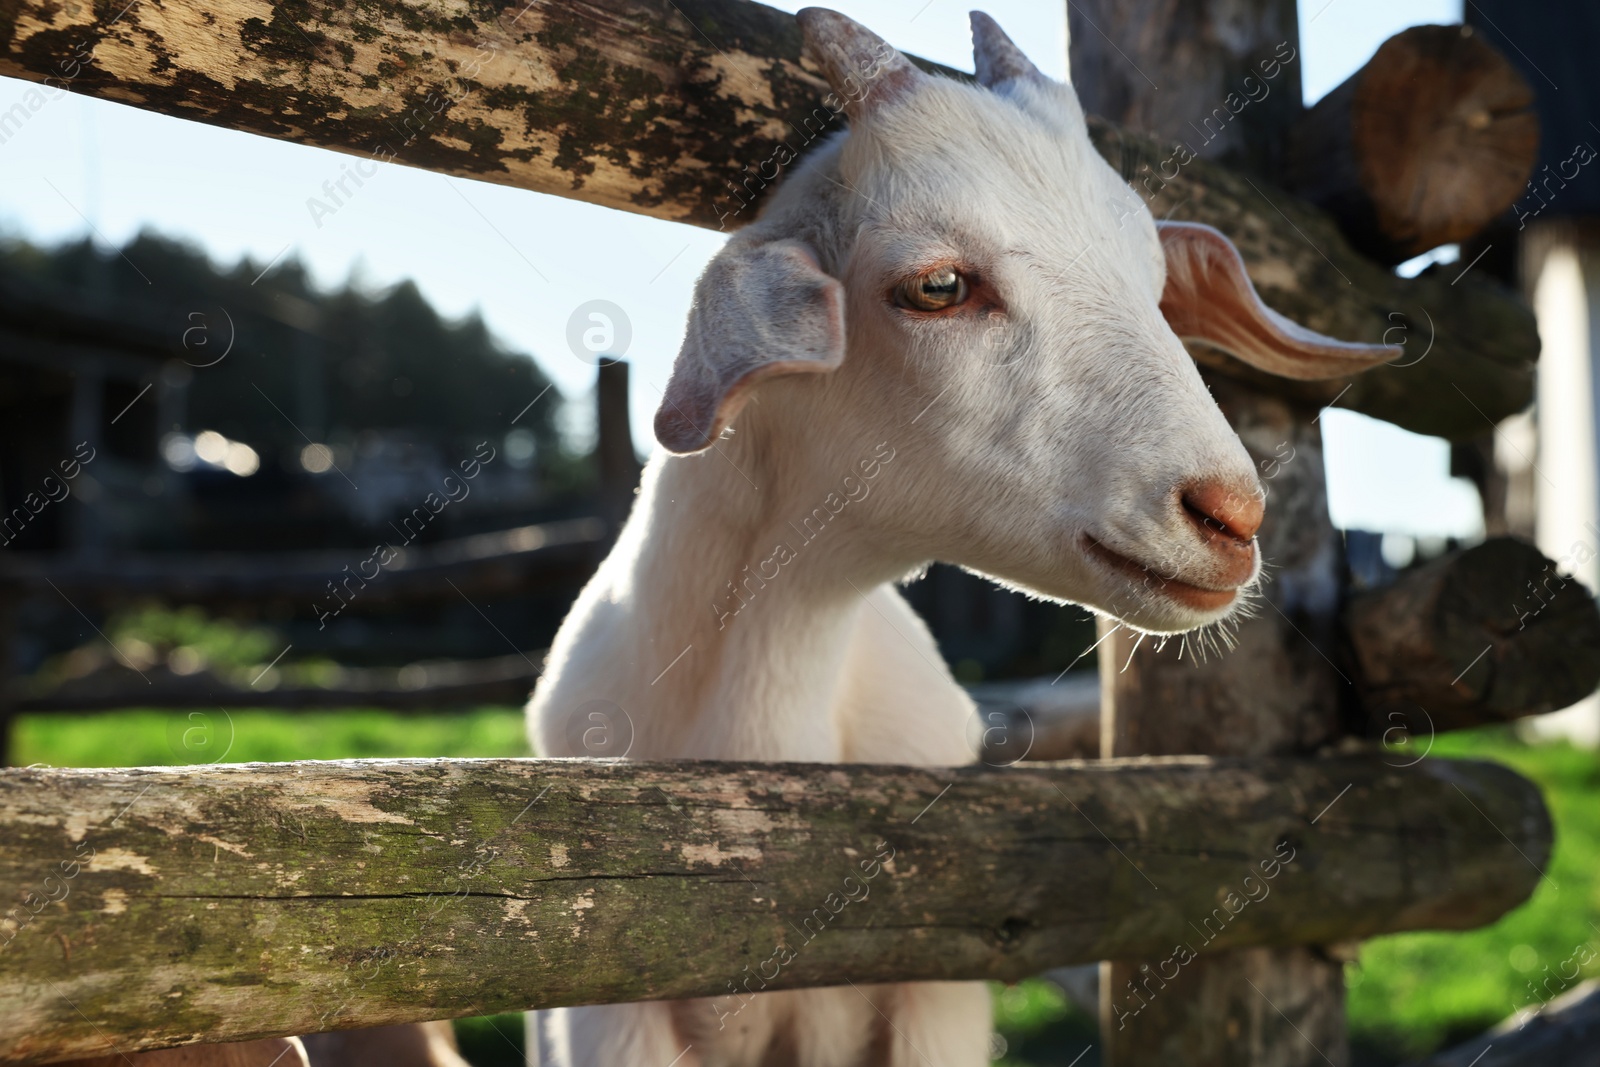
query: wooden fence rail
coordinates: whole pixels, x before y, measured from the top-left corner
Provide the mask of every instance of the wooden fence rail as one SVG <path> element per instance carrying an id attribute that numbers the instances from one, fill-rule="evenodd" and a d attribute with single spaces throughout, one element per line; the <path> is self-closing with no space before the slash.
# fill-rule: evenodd
<path id="1" fill-rule="evenodd" d="M 19 696 L 12 704 L 14 712 L 83 713 L 132 708 L 191 709 L 215 710 L 269 708 L 288 710 L 379 708 L 396 711 L 437 712 L 444 709 L 492 705 L 515 706 L 525 703 L 538 678 L 543 652 L 534 651 L 470 660 L 424 660 L 396 668 L 342 668 L 323 685 L 288 683 L 256 688 L 206 669 L 194 675 L 177 675 L 168 668 L 146 668 L 143 681 L 130 670 L 115 668 L 63 682 L 35 694 Z"/>
<path id="2" fill-rule="evenodd" d="M 745 0 L 590 0 L 568 3 L 377 0 L 357 6 L 321 3 L 64 5 L 51 0 L 13 0 L 0 7 L 0 73 L 43 83 L 0 123 L 26 121 L 62 88 L 160 112 L 358 156 L 328 176 L 350 196 L 381 160 L 492 181 L 702 226 L 732 230 L 754 219 L 765 190 L 781 176 L 790 157 L 803 154 L 844 121 L 823 104 L 827 87 L 803 55 L 794 16 Z M 1130 210 L 1142 197 L 1156 215 L 1215 224 L 1237 242 L 1264 300 L 1290 318 L 1335 337 L 1405 345 L 1394 364 L 1347 381 L 1310 384 L 1268 380 L 1269 387 L 1317 404 L 1332 401 L 1420 432 L 1466 439 L 1528 404 L 1539 343 L 1531 314 L 1514 296 L 1479 276 L 1400 278 L 1353 250 L 1329 215 L 1267 182 L 1200 159 L 1175 163 L 1173 146 L 1097 120 L 1092 130 L 1101 152 L 1130 179 Z M 1218 357 L 1231 373 L 1246 374 L 1238 363 Z M 328 196 L 319 188 L 305 190 L 308 202 Z"/>
<path id="3" fill-rule="evenodd" d="M 913 979 L 1020 978 L 1050 966 L 1112 958 L 1149 960 L 1146 999 L 1199 952 L 1242 945 L 1328 943 L 1405 929 L 1476 927 L 1528 897 L 1550 852 L 1551 826 L 1536 787 L 1498 765 L 1430 760 L 1402 769 L 1374 757 L 1232 761 L 1179 757 L 1005 769 L 561 760 L 390 760 L 105 770 L 9 769 L 0 774 L 0 883 L 30 888 L 25 903 L 0 922 L 1 1061 L 38 1062 L 104 1053 L 149 1048 L 560 1005 L 674 997 L 721 997 L 707 1011 L 737 1012 L 740 991 Z"/>
<path id="4" fill-rule="evenodd" d="M 338 608 L 348 598 L 354 611 L 380 610 L 430 600 L 446 600 L 484 591 L 499 593 L 544 587 L 562 580 L 581 585 L 604 555 L 606 524 L 596 517 L 582 517 L 467 536 L 433 544 L 402 547 L 385 542 L 387 562 L 373 548 L 272 553 L 215 552 L 122 554 L 101 559 L 12 556 L 0 558 L 0 590 L 12 594 L 46 593 L 96 605 L 148 598 L 225 607 L 246 604 L 254 609 L 279 603 L 306 612 L 318 603 Z"/>

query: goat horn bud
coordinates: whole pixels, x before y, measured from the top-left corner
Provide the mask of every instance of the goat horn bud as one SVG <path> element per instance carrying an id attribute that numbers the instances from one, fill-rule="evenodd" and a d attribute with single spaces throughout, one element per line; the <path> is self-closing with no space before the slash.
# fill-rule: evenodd
<path id="1" fill-rule="evenodd" d="M 832 10 L 821 8 L 806 8 L 796 14 L 807 50 L 820 67 L 825 78 L 851 118 L 859 118 L 907 91 L 925 75 L 892 46 L 853 19 Z"/>
<path id="2" fill-rule="evenodd" d="M 1013 80 L 1046 80 L 1044 76 L 1031 61 L 1016 45 L 992 17 L 981 11 L 971 11 L 970 16 L 973 40 L 976 76 L 980 85 L 992 89 L 1002 83 Z"/>

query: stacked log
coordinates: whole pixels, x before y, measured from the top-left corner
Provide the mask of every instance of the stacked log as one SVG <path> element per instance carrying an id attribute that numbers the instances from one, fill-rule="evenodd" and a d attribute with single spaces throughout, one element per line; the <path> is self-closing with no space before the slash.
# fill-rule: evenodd
<path id="1" fill-rule="evenodd" d="M 1507 59 L 1466 25 L 1431 25 L 1412 27 L 1386 40 L 1369 62 L 1305 113 L 1291 131 L 1286 183 L 1297 193 L 1335 215 L 1353 246 L 1380 262 L 1397 263 L 1434 248 L 1473 237 L 1510 207 L 1524 189 L 1538 157 L 1539 127 L 1532 89 Z"/>
<path id="2" fill-rule="evenodd" d="M 1361 594 L 1348 605 L 1344 622 L 1361 709 L 1357 731 L 1372 736 L 1430 736 L 1435 732 L 1505 721 L 1568 707 L 1600 686 L 1600 610 L 1587 589 L 1531 545 L 1503 536 L 1408 572 L 1391 586 Z"/>
<path id="3" fill-rule="evenodd" d="M 722 230 L 753 221 L 769 188 L 840 125 L 840 118 L 821 104 L 828 89 L 802 54 L 794 16 L 742 0 L 704 0 L 685 6 L 651 0 L 594 0 L 581 4 L 490 5 L 443 20 L 429 0 L 381 0 L 377 8 L 277 5 L 266 23 L 254 8 L 112 8 L 18 0 L 0 21 L 0 74 L 46 83 L 26 98 L 31 108 L 61 87 L 166 114 L 351 153 L 364 174 L 373 160 L 399 162 Z M 1350 340 L 1406 344 L 1396 364 L 1351 382 L 1257 385 L 1311 404 L 1332 401 L 1419 432 L 1464 439 L 1529 403 L 1538 341 L 1531 316 L 1513 295 L 1471 274 L 1454 287 L 1437 279 L 1399 279 L 1351 249 L 1327 214 L 1286 193 L 1261 173 L 1235 172 L 1207 158 L 1259 146 L 1266 155 L 1243 160 L 1267 168 L 1299 106 L 1295 13 L 1273 0 L 1230 0 L 1208 14 L 1165 0 L 1159 5 L 1072 5 L 1075 72 L 1085 100 L 1124 127 L 1095 126 L 1096 143 L 1158 216 L 1206 222 L 1234 238 L 1267 304 L 1315 330 Z M 1143 116 L 1156 123 L 1141 136 L 1125 129 Z M 1200 159 L 1173 150 L 1178 139 L 1196 148 Z M 1163 87 L 1155 94 L 1127 56 Z"/>

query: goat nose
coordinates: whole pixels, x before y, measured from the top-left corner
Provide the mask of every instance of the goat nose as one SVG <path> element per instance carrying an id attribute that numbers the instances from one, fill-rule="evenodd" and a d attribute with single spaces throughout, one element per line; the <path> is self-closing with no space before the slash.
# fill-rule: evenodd
<path id="1" fill-rule="evenodd" d="M 1241 542 L 1248 542 L 1254 538 L 1264 519 L 1264 498 L 1258 489 L 1245 490 L 1236 484 L 1212 480 L 1195 482 L 1181 491 L 1181 503 L 1191 519 L 1201 526 L 1208 535 L 1222 534 Z"/>

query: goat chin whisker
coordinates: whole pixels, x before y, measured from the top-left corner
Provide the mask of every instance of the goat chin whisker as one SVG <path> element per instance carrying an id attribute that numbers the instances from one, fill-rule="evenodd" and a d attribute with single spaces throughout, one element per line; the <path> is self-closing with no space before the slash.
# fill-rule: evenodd
<path id="1" fill-rule="evenodd" d="M 1130 651 L 1129 656 L 1123 667 L 1119 673 L 1125 673 L 1131 664 L 1139 648 L 1147 634 L 1141 632 L 1135 640 L 1133 647 Z"/>
<path id="2" fill-rule="evenodd" d="M 1059 673 L 1051 684 L 1055 684 L 1079 663 L 1083 659 L 1093 652 L 1105 641 L 1124 627 L 1122 622 L 1116 621 L 1112 628 L 1102 635 L 1096 641 L 1083 651 L 1064 669 Z"/>
<path id="3" fill-rule="evenodd" d="M 1188 651 L 1192 662 L 1197 668 L 1214 654 L 1220 657 L 1239 648 L 1237 635 L 1240 624 L 1261 614 L 1261 606 L 1264 596 L 1261 590 L 1262 578 L 1240 590 L 1233 609 L 1224 617 L 1184 636 L 1179 653 L 1179 661 Z M 1194 640 L 1192 644 L 1187 639 L 1192 636 Z"/>

